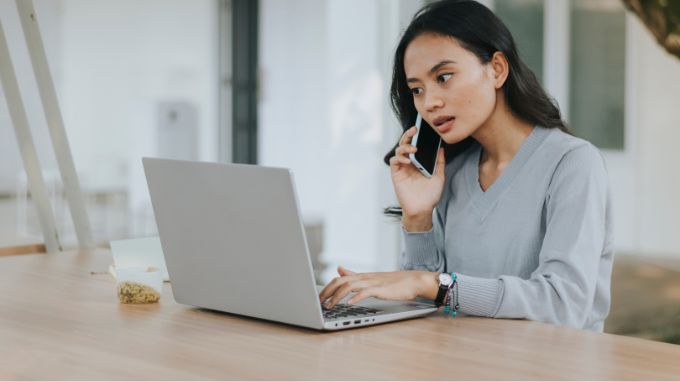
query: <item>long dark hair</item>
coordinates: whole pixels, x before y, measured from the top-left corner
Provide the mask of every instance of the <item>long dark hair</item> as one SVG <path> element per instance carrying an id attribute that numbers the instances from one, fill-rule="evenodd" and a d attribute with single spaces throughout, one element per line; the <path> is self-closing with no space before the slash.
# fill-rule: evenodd
<path id="1" fill-rule="evenodd" d="M 401 38 L 395 52 L 391 88 L 391 105 L 404 131 L 413 126 L 417 113 L 410 90 L 407 85 L 404 64 L 404 54 L 407 47 L 415 38 L 424 33 L 431 33 L 455 38 L 464 48 L 474 53 L 483 64 L 489 63 L 495 52 L 502 52 L 507 59 L 509 66 L 509 74 L 502 88 L 510 109 L 517 117 L 535 125 L 547 128 L 558 128 L 570 134 L 555 101 L 549 97 L 531 70 L 520 58 L 513 38 L 509 30 L 495 14 L 483 5 L 473 0 L 441 0 L 424 6 L 417 12 Z M 473 139 L 469 137 L 462 141 L 454 144 L 443 143 L 447 163 L 471 144 Z M 384 157 L 385 164 L 389 164 L 389 160 L 395 153 L 398 143 Z"/>

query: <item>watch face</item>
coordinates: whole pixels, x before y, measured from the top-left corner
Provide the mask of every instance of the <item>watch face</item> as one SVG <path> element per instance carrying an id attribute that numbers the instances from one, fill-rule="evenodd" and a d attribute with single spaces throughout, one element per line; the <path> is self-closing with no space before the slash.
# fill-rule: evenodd
<path id="1" fill-rule="evenodd" d="M 441 273 L 438 278 L 439 278 L 440 285 L 448 286 L 452 284 L 453 280 L 450 274 L 445 273 Z"/>

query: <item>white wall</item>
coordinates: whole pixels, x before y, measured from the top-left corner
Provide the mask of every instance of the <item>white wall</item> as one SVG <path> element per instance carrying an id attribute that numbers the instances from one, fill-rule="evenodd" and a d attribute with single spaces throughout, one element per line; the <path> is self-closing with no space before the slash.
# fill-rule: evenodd
<path id="1" fill-rule="evenodd" d="M 76 167 L 84 190 L 129 192 L 131 210 L 147 209 L 149 202 L 140 157 L 158 153 L 156 132 L 159 122 L 158 106 L 162 102 L 185 102 L 197 107 L 198 159 L 216 161 L 218 148 L 217 104 L 218 84 L 217 65 L 218 49 L 217 0 L 36 0 L 36 9 L 42 29 L 51 70 L 54 77 L 65 125 Z M 35 85 L 14 5 L 14 0 L 0 0 L 1 19 L 9 26 L 12 43 L 10 47 L 17 57 L 15 64 L 26 101 L 29 118 L 44 168 L 56 168 Z M 4 99 L 0 108 L 0 122 L 3 126 L 0 138 L 0 178 L 13 185 L 22 168 L 12 131 L 4 126 L 10 126 Z M 145 233 L 136 231 L 132 221 L 132 235 Z"/>
<path id="2" fill-rule="evenodd" d="M 61 86 L 63 97 L 62 107 L 71 139 L 74 157 L 88 175 L 125 182 L 125 178 L 118 177 L 128 171 L 135 171 L 127 166 L 142 167 L 138 160 L 130 161 L 130 150 L 140 136 L 146 136 L 155 129 L 158 103 L 164 101 L 187 101 L 197 106 L 199 113 L 199 150 L 202 159 L 209 160 L 217 157 L 216 77 L 217 59 L 217 6 L 214 0 L 189 1 L 181 0 L 121 0 L 113 2 L 104 0 L 62 0 L 63 82 Z M 101 170 L 108 173 L 98 175 Z"/>
<path id="3" fill-rule="evenodd" d="M 105 183 L 125 184 L 127 178 L 120 176 L 127 171 L 130 148 L 141 133 L 155 128 L 156 107 L 159 102 L 169 100 L 186 100 L 199 106 L 199 149 L 202 160 L 210 160 L 217 157 L 217 79 L 217 4 L 215 0 L 119 0 L 114 2 L 103 0 L 36 0 L 36 7 L 72 150 L 79 172 Z M 0 12 L 8 36 L 17 72 L 27 105 L 31 124 L 40 126 L 41 109 L 13 0 L 0 0 Z M 4 139 L 9 129 L 3 129 L 2 155 L 7 151 L 18 153 L 11 139 Z M 0 109 L 3 126 L 10 127 L 4 98 Z M 38 141 L 48 140 L 46 131 L 36 131 L 34 138 Z M 2 157 L 3 167 L 10 161 Z"/>
<path id="4" fill-rule="evenodd" d="M 680 152 L 677 148 L 680 137 L 680 115 L 678 111 L 680 88 L 680 60 L 667 53 L 656 42 L 640 21 L 633 14 L 628 14 L 627 26 L 626 83 L 626 146 L 623 152 L 604 151 L 611 179 L 614 204 L 614 235 L 618 252 L 654 256 L 680 257 L 680 197 L 680 182 L 678 178 L 680 162 Z"/>
<path id="5" fill-rule="evenodd" d="M 634 87 L 634 110 L 632 116 L 634 135 L 631 141 L 635 161 L 629 168 L 635 181 L 636 191 L 635 215 L 625 217 L 634 220 L 634 233 L 633 251 L 645 254 L 666 255 L 680 257 L 680 164 L 680 151 L 678 147 L 680 140 L 680 59 L 672 56 L 664 51 L 636 18 L 632 24 L 632 43 L 636 52 L 633 59 L 634 75 L 631 79 Z"/>

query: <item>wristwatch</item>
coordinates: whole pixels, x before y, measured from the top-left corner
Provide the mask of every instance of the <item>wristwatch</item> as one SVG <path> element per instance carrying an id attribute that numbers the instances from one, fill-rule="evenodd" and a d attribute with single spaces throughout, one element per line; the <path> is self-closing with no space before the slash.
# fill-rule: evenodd
<path id="1" fill-rule="evenodd" d="M 443 303 L 449 287 L 453 283 L 453 279 L 450 274 L 446 273 L 440 273 L 437 277 L 439 283 L 439 287 L 438 292 L 434 301 L 436 307 L 440 307 Z"/>

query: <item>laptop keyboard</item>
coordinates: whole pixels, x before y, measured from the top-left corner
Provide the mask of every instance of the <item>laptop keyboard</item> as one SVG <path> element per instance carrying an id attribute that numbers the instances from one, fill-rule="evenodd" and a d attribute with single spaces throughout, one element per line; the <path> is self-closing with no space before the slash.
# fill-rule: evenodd
<path id="1" fill-rule="evenodd" d="M 322 306 L 323 315 L 324 319 L 331 320 L 343 318 L 348 317 L 352 317 L 372 315 L 383 312 L 380 310 L 365 307 L 342 304 L 336 304 L 333 308 L 329 310 Z"/>

